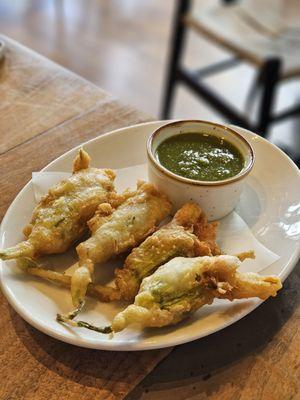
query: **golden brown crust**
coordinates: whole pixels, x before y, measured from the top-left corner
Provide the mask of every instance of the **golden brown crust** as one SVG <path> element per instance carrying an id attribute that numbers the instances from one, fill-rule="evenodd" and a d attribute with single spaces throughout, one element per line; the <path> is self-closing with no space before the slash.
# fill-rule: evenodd
<path id="1" fill-rule="evenodd" d="M 221 251 L 216 242 L 217 231 L 219 223 L 220 222 L 214 221 L 216 222 L 208 222 L 206 216 L 202 213 L 199 219 L 195 225 L 194 226 L 194 233 L 198 238 L 201 242 L 203 242 L 207 243 L 209 247 L 212 254 L 213 255 L 220 255 Z"/>
<path id="2" fill-rule="evenodd" d="M 86 168 L 89 164 L 89 156 L 81 149 L 74 162 L 74 173 L 68 178 L 61 181 L 50 189 L 34 209 L 30 223 L 24 229 L 24 233 L 27 239 L 27 244 L 21 243 L 9 249 L 4 250 L 0 250 L 0 258 L 7 259 L 17 258 L 23 256 L 36 258 L 42 255 L 60 253 L 64 252 L 78 240 L 80 239 L 87 230 L 87 222 L 94 214 L 99 204 L 109 201 L 112 192 L 114 192 L 114 187 L 113 183 L 114 173 L 108 173 L 108 170 L 104 170 L 93 168 Z"/>
<path id="3" fill-rule="evenodd" d="M 116 284 L 121 293 L 123 298 L 127 300 L 133 300 L 139 289 L 142 279 L 154 272 L 160 265 L 177 256 L 193 257 L 197 256 L 212 255 L 210 244 L 199 240 L 193 233 L 195 224 L 203 221 L 201 208 L 195 203 L 190 202 L 182 206 L 176 213 L 172 221 L 155 232 L 149 237 L 138 247 L 133 249 L 125 261 L 123 269 L 118 269 L 115 271 L 116 277 Z"/>
<path id="4" fill-rule="evenodd" d="M 187 229 L 194 230 L 194 226 L 199 220 L 202 214 L 202 210 L 201 209 L 196 203 L 192 202 L 185 203 L 175 214 L 173 219 L 173 223 L 179 226 L 182 226 Z"/>
<path id="5" fill-rule="evenodd" d="M 240 261 L 244 261 L 246 259 L 255 259 L 255 252 L 252 250 L 248 250 L 250 251 L 247 251 L 237 254 L 236 257 L 239 258 Z"/>
<path id="6" fill-rule="evenodd" d="M 23 233 L 26 238 L 28 238 L 32 231 L 33 225 L 30 223 L 26 225 L 23 229 Z"/>
<path id="7" fill-rule="evenodd" d="M 257 297 L 264 300 L 271 296 L 275 296 L 277 292 L 282 286 L 279 278 L 274 276 L 265 277 L 254 273 L 240 273 L 236 271 L 240 264 L 239 258 L 233 256 L 223 255 L 222 256 L 189 258 L 179 257 L 173 259 L 159 268 L 154 274 L 144 279 L 133 304 L 128 307 L 114 318 L 112 325 L 112 329 L 117 332 L 122 330 L 132 323 L 138 323 L 143 327 L 159 327 L 175 324 L 185 318 L 192 312 L 207 304 L 211 304 L 215 298 L 230 300 Z"/>
<path id="8" fill-rule="evenodd" d="M 99 205 L 94 216 L 87 222 L 89 228 L 92 233 L 92 234 L 96 232 L 99 227 L 107 221 L 112 214 L 114 210 L 114 209 L 110 203 L 101 203 L 103 204 L 99 204 Z"/>
<path id="9" fill-rule="evenodd" d="M 117 196 L 113 196 L 114 205 L 118 204 L 118 207 L 114 209 L 112 205 L 107 203 L 101 204 L 98 208 L 95 215 L 88 223 L 90 229 L 92 233 L 91 237 L 78 245 L 76 249 L 79 259 L 79 268 L 73 273 L 71 290 L 72 292 L 73 304 L 76 306 L 84 301 L 85 291 L 90 280 L 93 270 L 92 266 L 96 263 L 102 263 L 119 254 L 131 249 L 142 241 L 146 237 L 154 231 L 157 225 L 167 216 L 171 209 L 171 203 L 150 184 L 140 182 L 136 191 L 132 192 L 127 191 L 121 195 Z"/>
<path id="10" fill-rule="evenodd" d="M 73 173 L 75 173 L 81 170 L 89 168 L 90 162 L 90 157 L 86 151 L 81 148 L 80 149 L 78 152 L 78 153 L 73 162 Z"/>
<path id="11" fill-rule="evenodd" d="M 116 255 L 129 250 L 137 245 L 156 229 L 156 227 L 169 213 L 171 209 L 171 204 L 164 195 L 161 195 L 151 183 L 139 182 L 136 192 L 126 192 L 118 198 L 122 198 L 121 204 L 114 210 L 109 205 L 101 206 L 93 219 L 89 221 L 89 225 L 92 230 L 93 234 L 89 239 L 77 246 L 77 251 L 80 259 L 90 258 L 94 263 L 101 263 Z"/>

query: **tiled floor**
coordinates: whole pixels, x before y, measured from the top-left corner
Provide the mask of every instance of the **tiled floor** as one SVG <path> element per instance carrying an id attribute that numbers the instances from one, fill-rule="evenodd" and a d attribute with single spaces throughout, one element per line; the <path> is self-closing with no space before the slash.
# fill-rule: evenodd
<path id="1" fill-rule="evenodd" d="M 159 115 L 173 9 L 176 2 L 169 0 L 0 0 L 0 26 L 1 32 L 23 43 L 72 70 L 105 89 L 123 100 L 156 117 Z M 231 71 L 210 79 L 211 83 L 219 88 L 222 94 L 240 108 L 244 107 L 245 95 L 255 71 L 249 66 L 243 65 Z M 224 51 L 211 45 L 193 32 L 189 35 L 185 58 L 187 64 L 193 66 L 201 66 L 228 56 Z M 203 103 L 196 99 L 183 88 L 178 88 L 174 117 L 211 119 L 221 121 L 223 120 Z M 273 132 L 273 140 L 277 143 L 287 143 L 300 150 L 300 119 L 294 119 L 276 126 Z M 292 81 L 280 91 L 278 108 L 300 100 L 300 82 Z"/>

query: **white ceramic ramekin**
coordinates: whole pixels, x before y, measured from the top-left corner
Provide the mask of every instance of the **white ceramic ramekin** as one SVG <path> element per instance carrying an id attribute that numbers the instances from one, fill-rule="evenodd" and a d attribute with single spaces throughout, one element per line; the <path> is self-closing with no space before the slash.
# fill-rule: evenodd
<path id="1" fill-rule="evenodd" d="M 179 208 L 185 203 L 189 201 L 195 201 L 200 205 L 209 220 L 214 220 L 222 218 L 231 212 L 235 207 L 241 194 L 247 176 L 253 167 L 254 159 L 253 149 L 249 143 L 243 136 L 233 129 L 216 123 L 198 120 L 183 120 L 169 123 L 159 128 L 150 135 L 147 145 L 148 165 L 148 172 L 149 180 L 161 191 L 168 195 L 174 206 L 174 210 Z M 202 181 L 185 178 L 173 173 L 160 164 L 156 156 L 156 150 L 160 143 L 170 137 L 179 134 L 192 133 L 205 133 L 223 138 L 239 149 L 245 160 L 244 166 L 240 173 L 228 179 L 219 181 Z"/>

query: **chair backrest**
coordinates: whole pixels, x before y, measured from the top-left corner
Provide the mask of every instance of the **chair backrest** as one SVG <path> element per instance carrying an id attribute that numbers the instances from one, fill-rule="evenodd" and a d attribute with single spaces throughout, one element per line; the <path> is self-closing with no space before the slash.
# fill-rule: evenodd
<path id="1" fill-rule="evenodd" d="M 268 28 L 277 32 L 281 31 L 282 32 L 292 27 L 300 27 L 300 1 L 298 0 L 239 0 L 239 5 L 245 13 L 251 18 L 259 23 L 264 24 Z"/>

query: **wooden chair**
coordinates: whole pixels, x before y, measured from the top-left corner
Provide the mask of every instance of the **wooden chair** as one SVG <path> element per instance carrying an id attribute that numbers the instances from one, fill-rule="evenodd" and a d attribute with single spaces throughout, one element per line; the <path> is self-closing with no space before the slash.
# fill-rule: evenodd
<path id="1" fill-rule="evenodd" d="M 269 7 L 263 6 L 266 0 L 251 0 L 239 2 L 224 0 L 220 4 L 212 6 L 211 0 L 207 1 L 203 7 L 192 7 L 192 0 L 177 0 L 177 6 L 171 44 L 171 50 L 162 113 L 162 118 L 169 118 L 174 96 L 175 85 L 180 82 L 210 104 L 213 108 L 231 122 L 259 133 L 263 136 L 267 135 L 270 124 L 300 113 L 300 104 L 276 114 L 272 110 L 274 98 L 278 84 L 300 75 L 300 26 L 287 26 L 281 21 L 282 13 L 272 13 L 272 6 L 276 0 L 270 0 Z M 260 93 L 260 101 L 256 121 L 252 122 L 249 116 L 238 111 L 216 92 L 206 85 L 203 78 L 226 69 L 241 61 L 246 61 L 257 68 L 257 74 L 252 93 Z M 211 41 L 222 46 L 235 55 L 232 59 L 215 64 L 197 71 L 188 70 L 182 66 L 181 60 L 187 28 L 193 29 Z M 284 2 L 283 7 L 291 6 L 299 0 L 279 0 Z"/>

